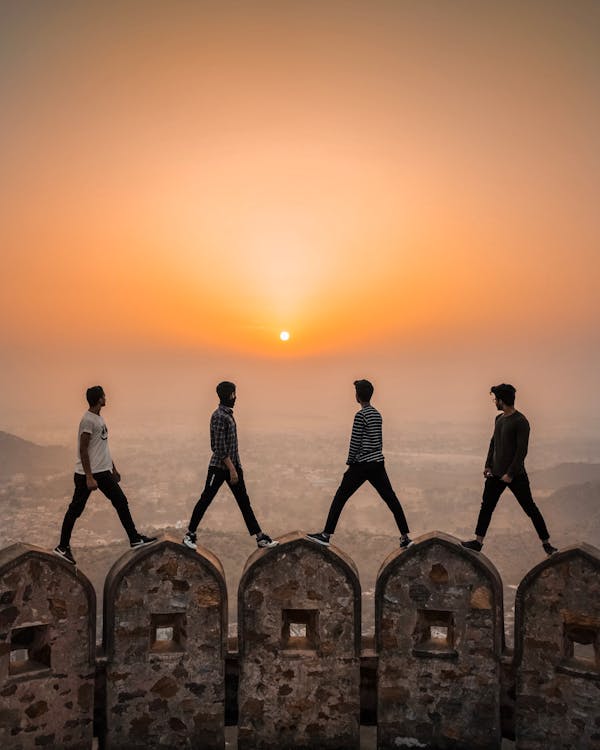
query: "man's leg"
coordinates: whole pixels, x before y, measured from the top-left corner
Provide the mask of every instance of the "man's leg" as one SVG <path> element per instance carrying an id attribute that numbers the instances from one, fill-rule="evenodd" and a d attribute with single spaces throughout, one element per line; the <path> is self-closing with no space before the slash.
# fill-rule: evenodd
<path id="1" fill-rule="evenodd" d="M 354 493 L 366 480 L 366 472 L 360 463 L 350 465 L 344 474 L 340 485 L 334 496 L 328 515 L 324 530 L 324 534 L 331 535 L 334 533 L 340 515 L 346 502 Z"/>
<path id="2" fill-rule="evenodd" d="M 188 528 L 191 533 L 195 533 L 198 526 L 203 516 L 229 473 L 226 470 L 209 466 L 204 489 L 194 508 Z"/>
<path id="3" fill-rule="evenodd" d="M 369 469 L 368 480 L 378 493 L 392 512 L 394 516 L 398 529 L 403 536 L 409 535 L 409 528 L 401 504 L 394 491 L 390 481 L 383 461 L 379 462 L 374 462 L 375 465 L 371 465 Z"/>
<path id="4" fill-rule="evenodd" d="M 98 473 L 94 475 L 100 490 L 111 502 L 117 513 L 122 525 L 126 532 L 130 542 L 135 541 L 139 536 L 130 512 L 127 499 L 119 484 L 115 480 L 111 472 L 107 471 Z"/>
<path id="5" fill-rule="evenodd" d="M 258 535 L 261 531 L 260 526 L 254 514 L 246 488 L 242 468 L 237 466 L 238 482 L 234 485 L 227 482 L 229 488 L 234 496 L 242 514 L 250 535 Z"/>
<path id="6" fill-rule="evenodd" d="M 532 496 L 529 481 L 527 473 L 514 478 L 512 482 L 508 485 L 521 507 L 530 518 L 541 541 L 546 542 L 550 536 L 543 517 Z"/>
<path id="7" fill-rule="evenodd" d="M 74 474 L 74 482 L 75 486 L 72 500 L 66 511 L 62 526 L 59 545 L 62 549 L 66 549 L 70 544 L 70 539 L 76 520 L 81 516 L 91 492 L 87 487 L 85 475 Z"/>
<path id="8" fill-rule="evenodd" d="M 477 537 L 483 539 L 485 536 L 489 526 L 493 512 L 502 493 L 508 485 L 495 477 L 488 477 L 485 482 L 481 505 L 476 528 L 475 533 Z"/>

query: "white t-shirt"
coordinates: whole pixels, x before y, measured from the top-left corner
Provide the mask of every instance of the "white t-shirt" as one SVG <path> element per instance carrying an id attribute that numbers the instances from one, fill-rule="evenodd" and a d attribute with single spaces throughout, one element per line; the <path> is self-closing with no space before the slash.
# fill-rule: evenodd
<path id="1" fill-rule="evenodd" d="M 81 420 L 79 425 L 77 445 L 77 458 L 75 468 L 75 473 L 85 475 L 85 471 L 81 462 L 80 449 L 80 440 L 82 433 L 86 433 L 90 434 L 90 438 L 88 451 L 90 460 L 91 470 L 93 474 L 109 470 L 112 470 L 113 463 L 108 445 L 108 432 L 106 424 L 104 420 L 101 416 L 87 410 Z"/>

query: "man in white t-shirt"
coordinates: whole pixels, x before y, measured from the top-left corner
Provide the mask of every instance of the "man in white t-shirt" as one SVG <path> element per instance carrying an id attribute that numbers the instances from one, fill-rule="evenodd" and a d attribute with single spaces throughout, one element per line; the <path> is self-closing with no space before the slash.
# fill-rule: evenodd
<path id="1" fill-rule="evenodd" d="M 129 510 L 127 499 L 119 484 L 121 478 L 111 457 L 108 442 L 108 431 L 105 421 L 100 415 L 100 411 L 106 404 L 105 394 L 101 386 L 93 386 L 87 389 L 86 396 L 89 407 L 80 421 L 78 433 L 78 450 L 74 478 L 75 488 L 72 500 L 64 517 L 59 544 L 55 547 L 54 552 L 71 564 L 76 564 L 70 546 L 70 538 L 76 521 L 82 513 L 91 493 L 98 489 L 111 501 L 128 536 L 132 548 L 140 547 L 155 541 L 157 537 L 147 537 L 137 531 Z"/>

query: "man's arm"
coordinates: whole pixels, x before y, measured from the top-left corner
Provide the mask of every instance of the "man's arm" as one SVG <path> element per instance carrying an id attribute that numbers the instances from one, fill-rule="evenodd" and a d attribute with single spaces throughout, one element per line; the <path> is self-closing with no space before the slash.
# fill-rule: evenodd
<path id="1" fill-rule="evenodd" d="M 86 479 L 87 488 L 92 491 L 96 490 L 98 487 L 97 483 L 92 474 L 89 453 L 89 446 L 91 434 L 83 431 L 80 436 L 79 446 L 80 456 Z"/>
<path id="2" fill-rule="evenodd" d="M 492 476 L 492 469 L 494 449 L 494 438 L 493 434 L 490 443 L 488 453 L 485 462 L 485 467 L 483 473 L 484 477 L 488 478 Z"/>
<path id="3" fill-rule="evenodd" d="M 113 478 L 118 484 L 120 482 L 121 478 L 121 476 L 116 467 L 113 460 L 112 466 L 112 470 Z"/>
<path id="4" fill-rule="evenodd" d="M 211 419 L 211 445 L 214 455 L 225 465 L 229 472 L 230 476 L 230 484 L 236 484 L 238 481 L 238 474 L 229 454 L 228 436 L 229 430 L 229 422 L 223 417 L 219 413 Z"/>
<path id="5" fill-rule="evenodd" d="M 524 468 L 524 461 L 528 451 L 528 443 L 530 431 L 530 427 L 527 419 L 520 419 L 516 427 L 516 446 L 514 456 L 510 465 L 507 470 L 505 477 L 509 477 L 506 481 L 510 482 L 516 474 L 521 473 Z"/>
<path id="6" fill-rule="evenodd" d="M 359 450 L 362 444 L 362 438 L 365 426 L 365 422 L 360 412 L 358 412 L 354 418 L 350 442 L 348 458 L 346 463 L 349 465 L 356 462 L 356 458 Z"/>
<path id="7" fill-rule="evenodd" d="M 223 460 L 223 462 L 229 471 L 230 477 L 229 484 L 234 485 L 238 483 L 239 478 L 235 467 L 230 457 L 231 456 L 226 456 Z"/>

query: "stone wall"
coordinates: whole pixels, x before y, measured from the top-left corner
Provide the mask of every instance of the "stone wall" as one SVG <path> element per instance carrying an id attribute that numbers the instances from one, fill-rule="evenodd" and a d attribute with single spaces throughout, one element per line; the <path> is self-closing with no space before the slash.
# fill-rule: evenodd
<path id="1" fill-rule="evenodd" d="M 239 586 L 238 621 L 240 663 L 238 747 L 242 750 L 277 749 L 286 748 L 350 750 L 359 746 L 360 712 L 360 588 L 357 571 L 351 560 L 333 546 L 327 549 L 305 539 L 303 534 L 296 532 L 281 539 L 278 547 L 272 550 L 258 551 L 248 561 Z"/>
<path id="2" fill-rule="evenodd" d="M 587 545 L 565 549 L 532 569 L 523 580 L 517 592 L 515 616 L 515 666 L 517 673 L 516 708 L 516 737 L 518 750 L 600 750 L 600 551 Z"/>
<path id="3" fill-rule="evenodd" d="M 125 553 L 111 569 L 105 585 L 104 644 L 95 654 L 95 593 L 86 576 L 55 555 L 20 543 L 0 552 L 0 747 L 4 750 L 51 748 L 91 750 L 93 715 L 100 748 L 224 748 L 226 683 L 231 722 L 237 696 L 240 749 L 358 748 L 360 719 L 378 723 L 379 747 L 498 748 L 501 736 L 515 737 L 519 750 L 600 750 L 600 551 L 585 544 L 564 550 L 534 568 L 523 580 L 517 595 L 514 655 L 503 647 L 502 585 L 493 566 L 483 555 L 464 550 L 456 539 L 438 532 L 421 537 L 406 551 L 395 550 L 382 564 L 376 588 L 376 640 L 366 639 L 361 650 L 359 579 L 353 562 L 338 548 L 317 546 L 297 532 L 283 537 L 278 548 L 256 552 L 247 562 L 238 592 L 239 654 L 232 638 L 227 651 L 227 596 L 221 563 L 207 550 L 191 551 L 167 536 L 150 546 Z"/>
<path id="4" fill-rule="evenodd" d="M 376 590 L 376 638 L 379 657 L 378 686 L 378 748 L 419 747 L 488 749 L 501 747 L 500 712 L 500 679 L 499 664 L 503 643 L 502 585 L 497 571 L 485 557 L 465 550 L 455 538 L 437 532 L 424 537 L 407 549 L 394 551 L 383 564 L 378 576 Z"/>
<path id="5" fill-rule="evenodd" d="M 105 608 L 106 706 L 107 748 L 129 750 L 152 748 L 197 747 L 210 750 L 224 747 L 225 662 L 227 627 L 227 599 L 223 569 L 219 560 L 206 549 L 190 550 L 177 541 L 167 537 L 141 550 L 127 552 L 115 563 L 106 580 L 104 602 Z"/>
<path id="6" fill-rule="evenodd" d="M 92 747 L 95 665 L 95 633 L 96 599 L 94 590 L 89 580 L 72 566 L 54 555 L 29 545 L 16 544 L 0 552 L 0 747 L 7 750 L 26 750 L 46 747 L 79 750 Z"/>

